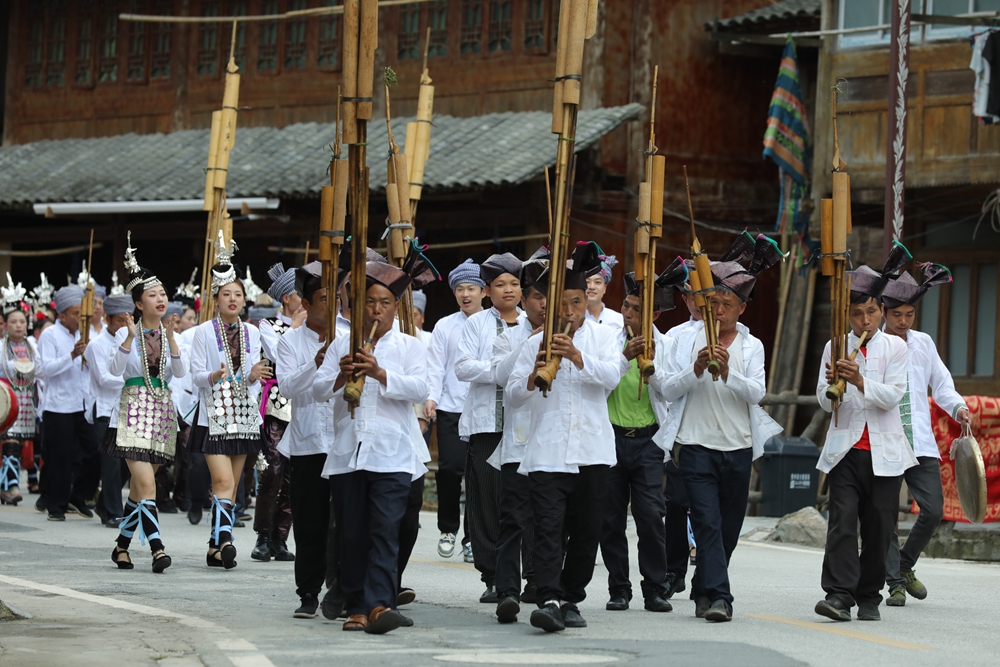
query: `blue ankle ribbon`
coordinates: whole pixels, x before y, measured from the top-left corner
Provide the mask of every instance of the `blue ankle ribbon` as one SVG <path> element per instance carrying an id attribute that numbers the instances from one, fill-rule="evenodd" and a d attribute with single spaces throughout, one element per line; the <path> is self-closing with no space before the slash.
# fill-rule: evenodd
<path id="1" fill-rule="evenodd" d="M 215 547 L 221 547 L 219 539 L 223 526 L 222 518 L 228 519 L 226 524 L 229 529 L 231 543 L 235 542 L 232 532 L 234 520 L 232 510 L 233 506 L 232 502 L 227 499 L 220 500 L 217 496 L 213 495 L 213 500 L 209 519 L 212 523 L 212 539 Z M 225 505 L 228 505 L 229 509 L 227 510 Z"/>
<path id="2" fill-rule="evenodd" d="M 0 480 L 2 480 L 2 490 L 7 491 L 13 486 L 19 486 L 19 479 L 20 469 L 18 463 L 18 457 L 14 455 L 5 455 L 3 458 L 3 464 L 0 470 Z M 9 480 L 13 477 L 13 481 Z"/>

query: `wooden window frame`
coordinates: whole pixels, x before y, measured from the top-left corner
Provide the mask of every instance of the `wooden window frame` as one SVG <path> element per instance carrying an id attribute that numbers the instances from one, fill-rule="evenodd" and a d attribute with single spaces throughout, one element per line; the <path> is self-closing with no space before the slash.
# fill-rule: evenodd
<path id="1" fill-rule="evenodd" d="M 280 28 L 281 32 L 280 48 L 279 55 L 283 71 L 292 72 L 301 72 L 310 69 L 310 46 L 312 41 L 310 37 L 312 21 L 305 18 L 295 20 L 286 20 Z M 301 53 L 301 65 L 288 66 L 290 44 L 289 39 L 291 30 L 296 24 L 301 27 L 302 32 Z M 281 11 L 291 11 L 294 0 L 284 0 L 285 4 Z M 301 9 L 309 8 L 310 4 L 307 0 L 299 0 L 302 4 Z"/>
<path id="2" fill-rule="evenodd" d="M 554 18 L 553 8 L 559 3 L 550 0 L 539 0 L 542 4 L 542 45 L 538 47 L 530 47 L 526 44 L 528 29 L 528 8 L 533 0 L 527 0 L 523 5 L 523 14 L 520 21 L 521 31 L 520 42 L 523 53 L 533 55 L 549 55 L 551 47 Z"/>
<path id="3" fill-rule="evenodd" d="M 148 37 L 149 53 L 148 80 L 154 82 L 169 81 L 174 75 L 173 51 L 175 37 L 172 23 L 151 23 Z M 172 16 L 174 3 L 169 0 L 153 0 L 152 12 L 159 15 Z M 156 51 L 159 45 L 159 38 L 165 31 L 167 47 L 165 51 L 161 53 Z M 154 76 L 155 69 L 161 62 L 165 62 L 166 76 Z"/>
<path id="4" fill-rule="evenodd" d="M 487 0 L 485 4 L 487 9 L 484 24 L 484 35 L 483 39 L 484 49 L 484 54 L 494 56 L 513 53 L 515 49 L 516 17 L 519 13 L 517 5 L 521 5 L 525 3 L 512 0 Z M 491 48 L 495 32 L 499 35 L 501 31 L 499 26 L 494 32 L 493 23 L 494 7 L 508 4 L 510 12 L 507 22 L 509 49 L 499 48 L 495 50 Z"/>
<path id="5" fill-rule="evenodd" d="M 285 31 L 281 21 L 267 22 L 255 22 L 254 38 L 253 42 L 255 47 L 253 73 L 258 76 L 267 77 L 278 76 L 283 70 L 283 45 Z M 262 31 L 271 26 L 275 27 L 274 57 L 275 65 L 274 69 L 260 69 L 261 40 Z M 283 11 L 284 2 L 280 0 L 259 0 L 259 13 L 264 14 L 279 13 Z M 266 2 L 274 1 L 276 5 L 276 11 L 266 10 Z"/>
<path id="6" fill-rule="evenodd" d="M 220 29 L 221 23 L 203 23 L 197 24 L 197 28 L 192 35 L 195 41 L 194 56 L 194 69 L 193 73 L 196 78 L 207 80 L 219 78 L 224 67 L 220 54 Z M 200 0 L 195 16 L 205 16 L 206 5 L 211 4 L 216 6 L 217 10 L 213 16 L 221 16 L 224 9 L 223 1 L 219 0 Z M 213 52 L 215 57 L 214 71 L 204 73 L 200 71 L 203 64 L 202 57 Z M 215 44 L 210 48 L 203 48 L 204 35 L 209 31 L 213 31 Z"/>
<path id="7" fill-rule="evenodd" d="M 95 85 L 99 87 L 108 87 L 122 83 L 123 61 L 122 39 L 125 32 L 117 15 L 121 13 L 121 2 L 112 0 L 109 7 L 99 3 L 102 11 L 96 13 L 99 17 L 98 31 L 96 40 L 97 48 L 95 56 L 96 63 L 95 74 Z M 113 57 L 107 58 L 103 56 L 105 38 L 107 34 L 105 30 L 108 20 L 113 18 L 115 22 L 115 53 Z M 104 62 L 114 62 L 115 80 L 105 81 L 101 80 Z"/>
<path id="8" fill-rule="evenodd" d="M 66 86 L 67 74 L 69 70 L 69 64 L 67 56 L 69 44 L 68 36 L 70 24 L 68 20 L 69 4 L 66 0 L 60 0 L 61 9 L 52 2 L 45 2 L 46 17 L 44 23 L 44 31 L 43 73 L 42 88 L 60 88 Z M 55 22 L 59 17 L 63 20 L 62 38 L 61 83 L 50 83 L 52 72 L 49 67 L 55 62 L 61 62 L 51 60 L 52 50 L 55 43 L 54 34 Z"/>
<path id="9" fill-rule="evenodd" d="M 151 23 L 130 21 L 126 25 L 124 31 L 126 39 L 125 68 L 125 75 L 124 82 L 129 85 L 146 85 L 149 81 L 151 53 Z M 130 12 L 144 14 L 151 13 L 148 0 L 130 0 Z M 137 55 L 133 54 L 133 45 L 136 37 L 141 38 L 142 53 Z M 141 62 L 141 75 L 135 78 L 131 77 L 133 66 Z"/>
<path id="10" fill-rule="evenodd" d="M 28 37 L 25 41 L 25 49 L 23 53 L 23 66 L 21 70 L 21 83 L 23 88 L 28 91 L 45 89 L 45 74 L 46 52 L 47 19 L 44 5 L 34 4 L 27 9 L 26 18 Z M 32 62 L 32 51 L 37 45 L 37 62 Z M 39 30 L 38 39 L 34 40 L 34 34 L 37 26 Z M 36 82 L 29 85 L 29 80 Z"/>
<path id="11" fill-rule="evenodd" d="M 337 72 L 342 70 L 343 54 L 343 14 L 332 14 L 324 16 L 320 16 L 316 26 L 316 48 L 314 61 L 317 69 L 322 72 Z M 332 41 L 334 45 L 333 56 L 335 60 L 334 64 L 321 64 L 319 60 L 322 56 L 321 51 L 324 41 L 322 37 L 322 31 L 326 22 L 335 22 L 334 33 Z M 342 5 L 344 0 L 332 0 L 332 6 Z M 321 6 L 331 6 L 326 0 L 321 0 Z"/>
<path id="12" fill-rule="evenodd" d="M 72 51 L 74 55 L 72 74 L 72 87 L 79 89 L 93 89 L 95 85 L 97 76 L 96 56 L 98 43 L 97 34 L 97 29 L 102 16 L 98 0 L 89 0 L 89 7 L 84 7 L 82 2 L 78 1 L 73 3 L 73 25 L 76 29 L 72 36 Z M 80 53 L 81 44 L 84 40 L 80 31 L 83 19 L 89 14 L 90 21 L 90 33 L 87 39 L 89 43 L 89 51 L 85 56 Z M 86 82 L 79 82 L 79 75 L 87 70 L 89 77 Z"/>

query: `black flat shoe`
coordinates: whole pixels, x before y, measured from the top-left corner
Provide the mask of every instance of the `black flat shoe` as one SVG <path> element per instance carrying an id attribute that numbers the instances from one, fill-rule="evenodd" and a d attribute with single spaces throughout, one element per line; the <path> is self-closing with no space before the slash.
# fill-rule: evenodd
<path id="1" fill-rule="evenodd" d="M 706 613 L 711 606 L 711 601 L 706 597 L 699 597 L 695 599 L 695 614 L 696 618 L 704 618 Z"/>
<path id="2" fill-rule="evenodd" d="M 881 619 L 878 605 L 870 602 L 863 602 L 858 604 L 857 619 L 863 621 L 880 621 Z"/>
<path id="3" fill-rule="evenodd" d="M 221 556 L 225 569 L 234 569 L 237 565 L 236 559 L 237 551 L 234 545 L 230 544 L 227 544 L 221 548 Z"/>
<path id="4" fill-rule="evenodd" d="M 49 521 L 53 521 L 64 522 L 66 519 L 64 513 L 58 512 L 49 512 L 47 519 Z"/>
<path id="5" fill-rule="evenodd" d="M 257 540 L 255 546 L 251 552 L 251 559 L 262 562 L 269 562 L 271 559 L 271 550 L 269 540 L 267 536 L 263 534 L 257 535 Z"/>
<path id="6" fill-rule="evenodd" d="M 565 628 L 583 628 L 587 627 L 587 623 L 579 612 L 578 608 L 575 604 L 566 602 L 560 608 Z"/>
<path id="7" fill-rule="evenodd" d="M 79 501 L 73 502 L 72 500 L 68 505 L 67 512 L 78 514 L 86 518 L 94 518 L 94 512 L 88 508 L 85 502 Z"/>
<path id="8" fill-rule="evenodd" d="M 162 552 L 154 555 L 152 563 L 152 571 L 155 573 L 161 573 L 172 564 L 172 560 L 170 556 Z"/>
<path id="9" fill-rule="evenodd" d="M 119 525 L 124 521 L 124 517 L 112 517 L 102 522 L 104 526 L 110 528 L 117 529 L 121 526 Z"/>
<path id="10" fill-rule="evenodd" d="M 498 603 L 499 599 L 496 591 L 493 585 L 489 585 L 486 589 L 481 595 L 479 599 L 479 603 L 490 604 L 494 604 Z"/>
<path id="11" fill-rule="evenodd" d="M 670 612 L 673 608 L 670 602 L 660 595 L 655 595 L 644 599 L 644 606 L 645 610 L 656 612 Z"/>
<path id="12" fill-rule="evenodd" d="M 125 570 L 129 570 L 133 569 L 134 565 L 131 561 L 128 551 L 120 549 L 116 546 L 113 550 L 111 557 L 112 561 L 117 565 L 118 569 Z M 122 555 L 124 555 L 125 560 L 121 560 Z"/>
<path id="13" fill-rule="evenodd" d="M 705 620 L 711 622 L 728 622 L 732 620 L 732 612 L 726 601 L 721 599 L 714 601 L 705 614 Z"/>
<path id="14" fill-rule="evenodd" d="M 319 602 L 316 596 L 310 594 L 300 598 L 300 605 L 293 613 L 293 618 L 304 619 L 309 619 L 316 618 L 319 605 Z"/>
<path id="15" fill-rule="evenodd" d="M 496 614 L 498 622 L 504 624 L 515 623 L 518 615 L 520 611 L 520 607 L 516 597 L 512 596 L 506 596 L 500 600 L 496 610 Z"/>
<path id="16" fill-rule="evenodd" d="M 289 551 L 285 542 L 272 540 L 271 543 L 272 547 L 271 556 L 273 556 L 274 560 L 280 562 L 295 562 L 295 555 Z"/>
<path id="17" fill-rule="evenodd" d="M 413 627 L 414 623 L 412 618 L 406 616 L 397 611 L 402 619 L 400 627 Z"/>
<path id="18" fill-rule="evenodd" d="M 849 608 L 846 607 L 836 599 L 830 600 L 823 599 L 817 602 L 814 609 L 815 613 L 826 617 L 836 621 L 846 622 L 852 620 Z"/>
<path id="19" fill-rule="evenodd" d="M 212 550 L 210 549 L 206 556 L 206 563 L 208 567 L 223 567 L 224 565 L 219 550 Z"/>
<path id="20" fill-rule="evenodd" d="M 532 580 L 528 580 L 524 587 L 523 591 L 520 596 L 520 602 L 527 604 L 537 604 L 537 586 Z"/>
<path id="21" fill-rule="evenodd" d="M 411 604 L 416 599 L 415 590 L 408 588 L 403 588 L 398 592 L 397 599 L 397 607 Z"/>
<path id="22" fill-rule="evenodd" d="M 203 517 L 202 509 L 192 505 L 190 509 L 187 514 L 189 522 L 193 525 L 198 525 L 201 521 Z"/>
<path id="23" fill-rule="evenodd" d="M 606 610 L 611 611 L 623 611 L 629 609 L 629 601 L 624 595 L 617 595 L 610 598 L 606 605 Z"/>
<path id="24" fill-rule="evenodd" d="M 560 608 L 553 603 L 549 603 L 533 611 L 530 616 L 530 624 L 534 627 L 539 628 L 548 633 L 562 631 L 566 629 Z"/>
<path id="25" fill-rule="evenodd" d="M 335 583 L 335 587 L 328 589 L 321 602 L 321 610 L 324 618 L 332 621 L 337 619 L 343 613 L 345 605 L 345 597 L 338 587 Z"/>

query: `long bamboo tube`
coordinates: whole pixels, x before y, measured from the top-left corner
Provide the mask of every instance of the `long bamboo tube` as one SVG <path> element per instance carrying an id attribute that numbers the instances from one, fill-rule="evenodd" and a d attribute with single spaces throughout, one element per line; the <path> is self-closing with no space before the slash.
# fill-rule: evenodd
<path id="1" fill-rule="evenodd" d="M 350 146 L 357 143 L 357 101 L 359 32 L 360 10 L 359 0 L 344 0 L 343 35 L 343 62 L 342 66 L 343 104 L 344 123 L 343 128 L 343 141 Z"/>
<path id="2" fill-rule="evenodd" d="M 203 211 L 212 211 L 214 207 L 214 174 L 217 158 L 218 147 L 221 135 L 222 116 L 222 112 L 218 110 L 212 112 L 209 153 L 206 171 L 205 187 Z"/>

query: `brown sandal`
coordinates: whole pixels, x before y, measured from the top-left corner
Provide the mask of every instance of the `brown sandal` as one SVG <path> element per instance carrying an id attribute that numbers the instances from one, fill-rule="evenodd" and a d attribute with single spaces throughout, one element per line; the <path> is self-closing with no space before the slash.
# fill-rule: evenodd
<path id="1" fill-rule="evenodd" d="M 349 616 L 347 620 L 343 624 L 342 630 L 346 631 L 362 631 L 366 629 L 369 621 L 368 617 L 362 614 L 355 614 Z"/>

